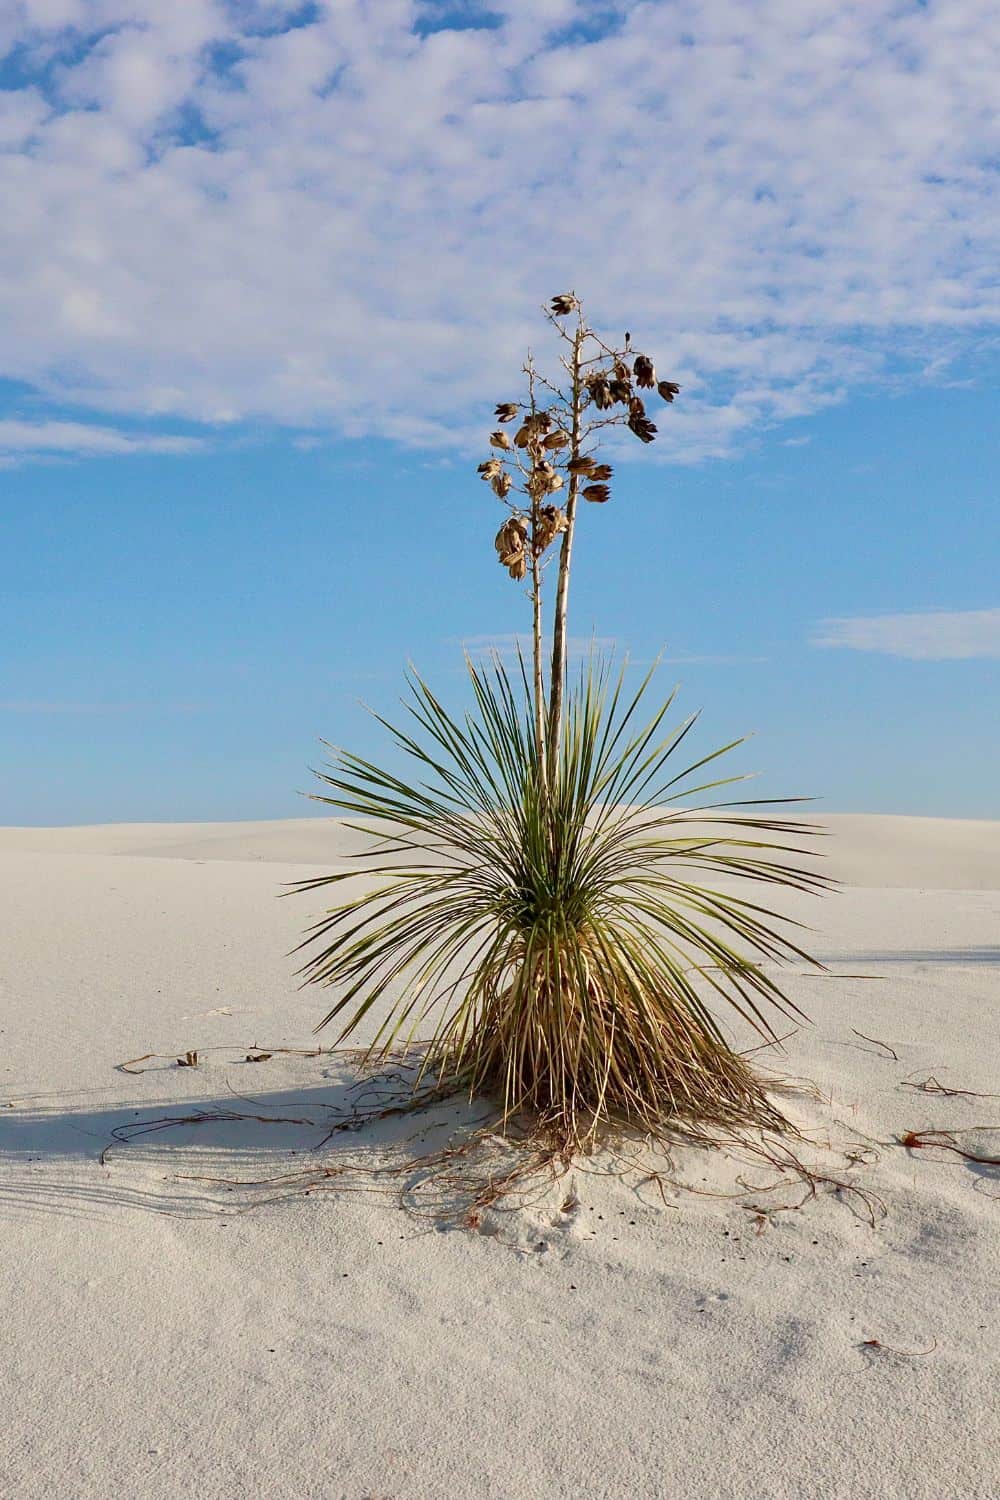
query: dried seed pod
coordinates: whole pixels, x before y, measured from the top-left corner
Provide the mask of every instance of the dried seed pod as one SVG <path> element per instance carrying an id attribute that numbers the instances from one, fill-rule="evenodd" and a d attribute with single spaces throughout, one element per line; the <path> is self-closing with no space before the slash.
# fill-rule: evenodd
<path id="1" fill-rule="evenodd" d="M 638 355 L 635 359 L 633 368 L 637 385 L 641 388 L 653 388 L 655 381 L 655 370 L 652 362 L 646 355 Z"/>
<path id="2" fill-rule="evenodd" d="M 512 479 L 510 474 L 505 470 L 503 470 L 492 478 L 491 483 L 493 490 L 500 499 L 505 499 L 510 492 L 512 487 Z"/>
<path id="3" fill-rule="evenodd" d="M 544 440 L 544 446 L 547 450 L 554 451 L 559 450 L 567 446 L 571 441 L 570 435 L 564 428 L 557 428 L 554 432 L 550 433 Z"/>
<path id="4" fill-rule="evenodd" d="M 604 374 L 595 372 L 588 376 L 585 382 L 591 399 L 598 409 L 604 410 L 613 405 L 608 378 Z"/>
<path id="5" fill-rule="evenodd" d="M 510 516 L 503 524 L 496 535 L 494 544 L 502 564 L 507 566 L 510 558 L 523 550 L 528 530 L 526 521 L 521 516 Z"/>
<path id="6" fill-rule="evenodd" d="M 525 422 L 521 426 L 515 433 L 514 442 L 517 447 L 522 449 L 526 447 L 533 434 L 533 430 Z"/>
<path id="7" fill-rule="evenodd" d="M 535 465 L 528 483 L 528 488 L 532 494 L 538 496 L 550 493 L 562 487 L 563 481 L 553 466 L 545 460 Z"/>
<path id="8" fill-rule="evenodd" d="M 608 464 L 595 464 L 590 471 L 590 478 L 595 481 L 607 482 L 611 479 L 613 472 L 612 466 Z"/>
<path id="9" fill-rule="evenodd" d="M 528 478 L 526 486 L 527 490 L 536 500 L 562 488 L 564 482 L 562 477 L 557 471 L 536 468 Z"/>
<path id="10" fill-rule="evenodd" d="M 491 446 L 498 449 L 505 450 L 510 450 L 512 446 L 511 441 L 507 433 L 498 430 L 491 433 L 489 440 Z"/>
<path id="11" fill-rule="evenodd" d="M 632 398 L 630 385 L 621 379 L 616 378 L 610 381 L 609 386 L 611 400 L 608 404 L 616 403 L 627 404 Z"/>
<path id="12" fill-rule="evenodd" d="M 621 381 L 626 384 L 631 384 L 632 372 L 627 363 L 619 359 L 615 361 L 613 373 L 614 378 Z"/>
<path id="13" fill-rule="evenodd" d="M 552 313 L 557 316 L 566 316 L 575 310 L 579 305 L 578 299 L 571 293 L 556 295 L 550 303 Z"/>
<path id="14" fill-rule="evenodd" d="M 610 491 L 608 485 L 603 483 L 592 483 L 583 488 L 582 493 L 585 500 L 595 503 L 606 503 L 610 497 Z"/>
<path id="15" fill-rule="evenodd" d="M 631 417 L 645 417 L 645 407 L 643 402 L 639 397 L 633 396 L 629 402 L 629 412 Z"/>
<path id="16" fill-rule="evenodd" d="M 670 381 L 660 381 L 657 386 L 658 393 L 665 402 L 672 403 L 675 397 L 679 392 L 681 388 L 677 383 Z"/>
<path id="17" fill-rule="evenodd" d="M 512 421 L 517 415 L 520 408 L 517 403 L 511 402 L 504 402 L 498 404 L 495 409 L 495 415 L 496 419 L 503 423 Z"/>
<path id="18" fill-rule="evenodd" d="M 478 472 L 485 483 L 490 481 L 502 470 L 502 465 L 500 459 L 493 457 L 478 466 Z"/>
<path id="19" fill-rule="evenodd" d="M 534 554 L 539 557 L 560 533 L 566 530 L 568 522 L 564 512 L 552 504 L 540 507 L 534 528 L 533 536 Z"/>
<path id="20" fill-rule="evenodd" d="M 536 557 L 541 556 L 554 539 L 555 532 L 543 517 L 539 516 L 533 531 L 533 552 Z"/>
<path id="21" fill-rule="evenodd" d="M 527 560 L 525 555 L 522 551 L 518 556 L 512 560 L 508 566 L 508 573 L 512 580 L 516 581 L 520 581 L 525 578 L 527 570 Z"/>
<path id="22" fill-rule="evenodd" d="M 628 423 L 630 430 L 645 443 L 653 442 L 657 430 L 656 425 L 643 416 L 630 416 Z"/>
<path id="23" fill-rule="evenodd" d="M 571 474 L 593 476 L 597 467 L 595 461 L 591 456 L 584 455 L 569 460 L 566 465 L 567 471 Z"/>

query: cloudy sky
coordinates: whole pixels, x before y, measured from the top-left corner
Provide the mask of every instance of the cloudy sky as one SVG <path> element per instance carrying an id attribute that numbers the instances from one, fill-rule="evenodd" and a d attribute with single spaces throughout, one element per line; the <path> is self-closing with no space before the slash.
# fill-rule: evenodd
<path id="1" fill-rule="evenodd" d="M 215 0 L 15 0 L 0 12 L 0 570 L 0 822 L 288 814 L 318 734 L 373 750 L 378 742 L 354 700 L 390 703 L 407 656 L 455 683 L 462 640 L 506 639 L 523 627 L 524 603 L 491 562 L 492 515 L 473 472 L 494 401 L 508 396 L 526 346 L 546 357 L 540 302 L 571 285 L 585 295 L 591 320 L 611 334 L 627 327 L 684 388 L 653 452 L 625 461 L 614 504 L 587 518 L 574 623 L 646 659 L 666 643 L 685 693 L 723 737 L 754 728 L 768 792 L 817 792 L 827 807 L 1000 816 L 995 777 L 1000 649 L 996 417 L 1000 12 L 993 0 L 498 0 L 494 4 L 361 0 L 296 5 Z"/>

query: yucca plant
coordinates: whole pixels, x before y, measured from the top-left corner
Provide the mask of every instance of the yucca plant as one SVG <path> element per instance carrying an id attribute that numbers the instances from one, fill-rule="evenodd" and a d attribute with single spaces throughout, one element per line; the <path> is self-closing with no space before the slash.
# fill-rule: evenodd
<path id="1" fill-rule="evenodd" d="M 763 964 L 811 959 L 785 932 L 795 925 L 762 903 L 767 886 L 817 892 L 829 883 L 805 864 L 796 837 L 814 830 L 736 802 L 703 800 L 741 777 L 717 777 L 710 768 L 740 740 L 683 764 L 695 716 L 669 728 L 674 695 L 652 713 L 646 706 L 652 671 L 630 695 L 625 672 L 592 655 L 570 688 L 567 670 L 567 606 L 578 501 L 607 502 L 612 468 L 595 453 L 598 432 L 620 422 L 646 444 L 656 435 L 635 387 L 654 389 L 670 404 L 680 387 L 657 379 L 649 357 L 607 344 L 589 328 L 575 294 L 555 298 L 548 316 L 569 349 L 562 363 L 569 389 L 543 377 L 528 359 L 526 401 L 498 404 L 492 456 L 479 469 L 508 513 L 495 541 L 500 560 L 515 580 L 528 582 L 533 621 L 531 661 L 467 663 L 473 704 L 459 717 L 447 711 L 420 676 L 409 677 L 405 726 L 381 722 L 415 770 L 412 782 L 343 750 L 320 778 L 328 789 L 316 799 L 361 822 L 373 841 L 358 867 L 298 883 L 297 889 L 351 888 L 308 932 L 302 946 L 320 945 L 301 971 L 306 981 L 334 987 L 338 998 L 316 1030 L 337 1019 L 344 1041 L 378 1005 L 368 1058 L 409 1051 L 419 1058 L 418 1078 L 443 1091 L 460 1088 L 499 1100 L 505 1121 L 516 1115 L 571 1152 L 606 1127 L 618 1124 L 658 1133 L 676 1122 L 781 1128 L 782 1114 L 745 1058 L 731 1048 L 712 1009 L 721 1000 L 770 1041 L 773 1013 L 799 1014 Z M 555 539 L 560 538 L 548 676 L 541 585 Z M 550 498 L 565 488 L 565 509 Z M 520 419 L 511 441 L 505 426 Z"/>

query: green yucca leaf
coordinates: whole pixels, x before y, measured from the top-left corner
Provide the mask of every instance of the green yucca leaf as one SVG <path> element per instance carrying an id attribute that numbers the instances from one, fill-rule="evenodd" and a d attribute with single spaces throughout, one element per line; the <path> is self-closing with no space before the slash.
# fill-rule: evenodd
<path id="1" fill-rule="evenodd" d="M 420 676 L 409 674 L 406 731 L 377 716 L 416 771 L 414 783 L 344 751 L 319 776 L 326 790 L 314 798 L 350 816 L 372 839 L 350 869 L 295 883 L 303 893 L 356 884 L 305 933 L 303 981 L 332 987 L 338 996 L 319 1027 L 338 1019 L 343 1041 L 383 1002 L 370 1047 L 373 1056 L 419 1040 L 425 1046 L 423 1068 L 445 1084 L 497 1092 L 507 1110 L 530 1109 L 575 1144 L 601 1121 L 619 1118 L 650 1128 L 679 1113 L 719 1121 L 781 1121 L 748 1065 L 728 1047 L 710 1003 L 723 1003 L 769 1040 L 772 1013 L 801 1014 L 762 965 L 812 960 L 787 934 L 796 924 L 760 900 L 768 886 L 815 894 L 833 883 L 812 869 L 801 842 L 821 829 L 742 809 L 774 803 L 720 802 L 693 808 L 677 804 L 746 778 L 699 781 L 697 774 L 741 743 L 740 739 L 680 766 L 677 757 L 698 716 L 666 729 L 674 694 L 645 720 L 640 717 L 654 668 L 628 697 L 624 673 L 595 658 L 586 664 L 566 705 L 561 751 L 549 773 L 538 759 L 528 676 L 522 660 L 512 678 L 499 657 L 486 667 L 467 662 L 474 706 L 460 718 L 447 711 Z"/>

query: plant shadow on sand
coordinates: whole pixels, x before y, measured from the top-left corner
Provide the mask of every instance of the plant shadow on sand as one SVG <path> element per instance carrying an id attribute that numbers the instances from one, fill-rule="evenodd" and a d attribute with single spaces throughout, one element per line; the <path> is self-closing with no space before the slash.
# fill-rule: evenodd
<path id="1" fill-rule="evenodd" d="M 87 1105 L 79 1094 L 20 1096 L 0 1111 L 0 1218 L 53 1214 L 94 1219 L 129 1210 L 187 1218 L 218 1218 L 322 1193 L 364 1192 L 384 1197 L 425 1229 L 461 1228 L 503 1238 L 518 1211 L 545 1202 L 556 1215 L 572 1216 L 580 1204 L 573 1184 L 578 1173 L 617 1178 L 648 1206 L 676 1209 L 680 1195 L 725 1199 L 760 1216 L 792 1209 L 819 1195 L 832 1194 L 872 1226 L 885 1213 L 881 1199 L 857 1179 L 857 1169 L 878 1160 L 850 1141 L 845 1149 L 824 1147 L 825 1166 L 807 1165 L 803 1153 L 818 1144 L 805 1135 L 736 1134 L 675 1126 L 656 1139 L 621 1129 L 570 1159 L 527 1122 L 509 1121 L 501 1134 L 501 1109 L 487 1100 L 412 1092 L 418 1064 L 406 1058 L 366 1071 L 355 1052 L 297 1054 L 293 1062 L 302 1084 L 269 1090 L 260 1075 L 271 1059 L 243 1067 L 229 1048 L 221 1090 L 216 1067 L 182 1069 L 191 1091 L 186 1098 L 137 1098 Z M 789 1097 L 817 1097 L 799 1082 L 773 1076 L 774 1092 Z M 164 1058 L 125 1071 L 178 1074 L 177 1060 Z M 695 1151 L 700 1175 L 711 1159 L 715 1181 L 709 1190 L 692 1184 Z"/>
<path id="2" fill-rule="evenodd" d="M 275 1089 L 260 1078 L 263 1065 L 236 1067 L 230 1057 L 220 1083 L 218 1068 L 185 1068 L 186 1097 L 146 1097 L 89 1105 L 78 1095 L 21 1096 L 0 1112 L 0 1216 L 20 1209 L 92 1216 L 120 1207 L 192 1217 L 237 1211 L 289 1196 L 298 1177 L 354 1178 L 377 1190 L 380 1176 L 394 1173 L 398 1194 L 409 1162 L 418 1173 L 421 1161 L 457 1132 L 466 1139 L 496 1115 L 456 1098 L 416 1106 L 412 1100 L 406 1068 L 396 1067 L 360 1077 L 356 1066 L 327 1054 L 317 1059 L 320 1080 Z M 164 1062 L 125 1071 L 177 1074 L 177 1064 Z"/>

